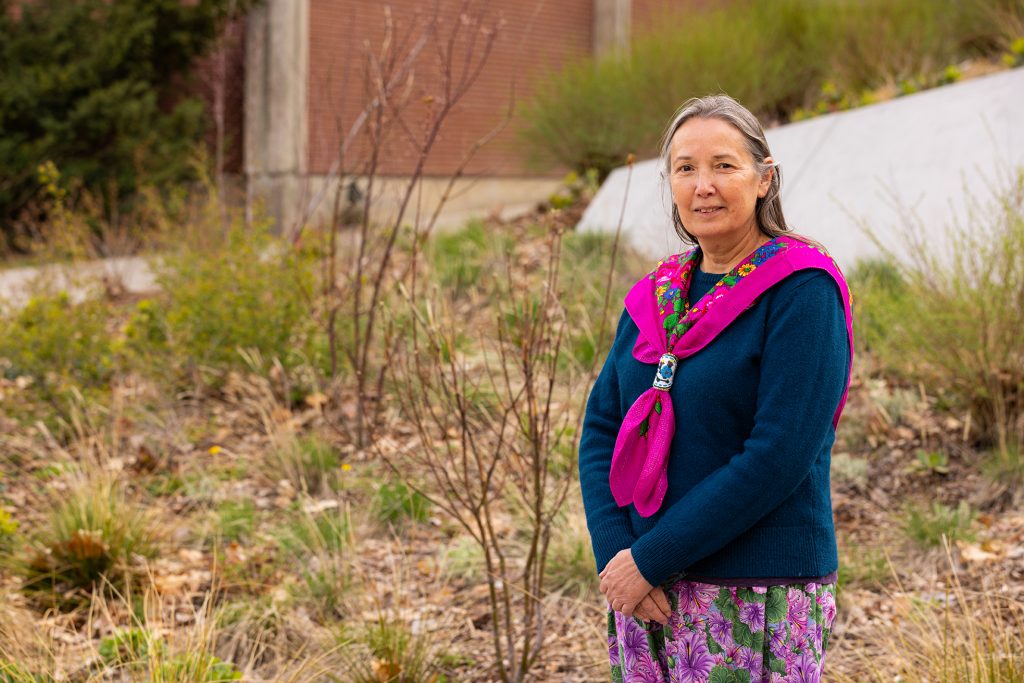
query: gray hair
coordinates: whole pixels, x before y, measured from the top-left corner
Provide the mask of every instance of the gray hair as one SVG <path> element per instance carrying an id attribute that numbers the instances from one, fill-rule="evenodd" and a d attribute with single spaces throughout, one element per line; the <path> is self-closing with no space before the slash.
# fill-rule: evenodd
<path id="1" fill-rule="evenodd" d="M 754 160 L 756 169 L 760 177 L 774 168 L 768 191 L 764 197 L 756 199 L 755 214 L 758 227 L 763 234 L 773 238 L 790 231 L 784 217 L 780 198 L 781 182 L 781 169 L 775 163 L 766 163 L 765 159 L 771 155 L 762 127 L 754 115 L 733 98 L 723 94 L 689 99 L 681 106 L 666 129 L 661 145 L 664 178 L 671 174 L 670 148 L 672 139 L 677 130 L 687 121 L 694 118 L 707 119 L 718 119 L 730 124 L 743 135 L 746 147 Z M 672 217 L 674 230 L 684 242 L 696 244 L 696 238 L 684 228 L 677 206 L 672 201 Z"/>

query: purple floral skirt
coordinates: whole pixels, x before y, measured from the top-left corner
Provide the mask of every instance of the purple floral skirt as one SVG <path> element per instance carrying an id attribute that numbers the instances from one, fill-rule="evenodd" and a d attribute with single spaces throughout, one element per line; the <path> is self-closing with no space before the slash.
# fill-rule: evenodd
<path id="1" fill-rule="evenodd" d="M 836 612 L 834 584 L 824 585 L 814 583 L 764 587 L 731 587 L 681 580 L 665 590 L 672 610 L 669 624 L 664 626 L 609 610 L 608 625 L 612 681 L 623 683 L 819 683 L 826 649 Z"/>

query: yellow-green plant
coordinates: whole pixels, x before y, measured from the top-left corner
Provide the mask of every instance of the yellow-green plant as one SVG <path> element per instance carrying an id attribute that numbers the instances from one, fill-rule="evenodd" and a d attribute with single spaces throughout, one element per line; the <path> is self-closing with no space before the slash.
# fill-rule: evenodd
<path id="1" fill-rule="evenodd" d="M 797 108 L 814 111 L 816 101 L 826 109 L 856 105 L 856 93 L 931 73 L 970 56 L 998 54 L 1007 17 L 1024 18 L 1021 3 L 1005 2 L 1005 16 L 996 16 L 984 2 L 952 0 L 862 0 L 854 3 L 846 0 L 737 0 L 726 3 L 685 4 L 667 10 L 650 29 L 635 36 L 629 50 L 569 65 L 546 80 L 523 107 L 524 133 L 530 155 L 540 164 L 556 162 L 579 170 L 596 167 L 603 174 L 624 162 L 630 152 L 652 154 L 668 118 L 687 97 L 725 91 L 766 120 L 786 120 Z M 821 89 L 826 82 L 834 83 L 835 103 Z"/>
<path id="2" fill-rule="evenodd" d="M 31 378 L 36 391 L 44 398 L 63 406 L 71 391 L 97 392 L 108 387 L 117 366 L 116 345 L 108 326 L 112 311 L 109 305 L 98 299 L 88 299 L 75 304 L 67 291 L 49 292 L 43 291 L 34 296 L 19 310 L 7 312 L 0 320 L 0 359 L 7 359 L 5 373 L 11 377 L 25 376 Z"/>
<path id="3" fill-rule="evenodd" d="M 157 278 L 164 292 L 160 297 L 141 301 L 125 327 L 126 347 L 142 368 L 180 383 L 191 380 L 220 385 L 229 370 L 253 370 L 246 359 L 258 358 L 267 366 L 255 369 L 266 373 L 275 359 L 286 369 L 305 363 L 315 363 L 318 342 L 309 303 L 315 284 L 315 270 L 311 256 L 270 235 L 267 224 L 245 227 L 238 218 L 226 232 L 215 224 L 206 226 L 220 235 L 208 235 L 198 243 L 187 242 L 180 251 L 163 257 Z"/>
<path id="4" fill-rule="evenodd" d="M 0 552 L 5 552 L 9 550 L 13 539 L 18 529 L 18 522 L 5 510 L 0 507 Z"/>
<path id="5" fill-rule="evenodd" d="M 1003 56 L 1003 62 L 1012 68 L 1024 64 L 1024 36 L 1015 40 L 1011 43 L 1010 48 Z"/>

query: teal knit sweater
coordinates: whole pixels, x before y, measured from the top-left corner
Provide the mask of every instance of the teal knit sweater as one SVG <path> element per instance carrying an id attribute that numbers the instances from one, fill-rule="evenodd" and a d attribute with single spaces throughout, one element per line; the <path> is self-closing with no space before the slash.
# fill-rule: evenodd
<path id="1" fill-rule="evenodd" d="M 821 577 L 835 571 L 838 565 L 829 486 L 830 452 L 835 436 L 832 417 L 846 386 L 850 351 L 840 293 L 831 276 L 817 269 L 796 272 L 769 290 L 702 351 L 680 362 L 671 391 L 677 426 L 668 465 L 668 491 L 661 509 L 654 516 L 641 518 L 633 507 L 618 508 L 609 489 L 609 467 L 617 432 L 626 410 L 652 383 L 656 367 L 636 361 L 631 354 L 639 330 L 625 311 L 620 318 L 613 346 L 589 397 L 579 451 L 579 473 L 588 526 L 599 571 L 617 552 L 628 547 L 646 581 L 656 586 L 681 573 L 726 579 L 741 577 Z M 688 300 L 697 301 L 721 276 L 696 271 Z"/>

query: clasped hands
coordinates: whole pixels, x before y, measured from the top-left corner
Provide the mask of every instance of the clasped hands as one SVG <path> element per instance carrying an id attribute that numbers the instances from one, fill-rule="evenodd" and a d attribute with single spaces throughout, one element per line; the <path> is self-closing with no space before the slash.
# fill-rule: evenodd
<path id="1" fill-rule="evenodd" d="M 663 589 L 649 584 L 640 572 L 632 557 L 631 550 L 627 548 L 621 551 L 611 559 L 600 573 L 600 588 L 612 609 L 628 616 L 636 616 L 646 621 L 654 621 L 667 625 L 671 611 L 670 605 Z"/>

